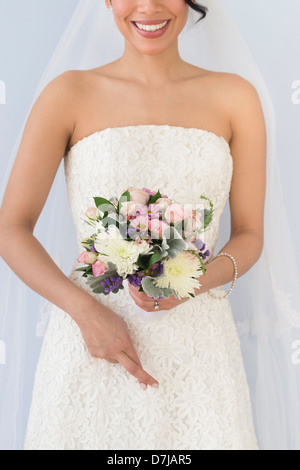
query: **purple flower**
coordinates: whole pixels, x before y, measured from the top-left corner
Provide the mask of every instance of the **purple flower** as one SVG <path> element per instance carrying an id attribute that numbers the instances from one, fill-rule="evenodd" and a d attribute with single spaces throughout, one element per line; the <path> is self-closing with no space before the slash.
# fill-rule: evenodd
<path id="1" fill-rule="evenodd" d="M 98 253 L 96 249 L 95 250 L 95 245 L 93 244 L 91 248 L 91 249 L 94 253 Z"/>
<path id="2" fill-rule="evenodd" d="M 145 276 L 145 274 L 143 273 L 137 273 L 139 274 L 135 274 L 128 276 L 128 281 L 132 286 L 137 287 L 141 287 L 142 280 Z"/>
<path id="3" fill-rule="evenodd" d="M 198 239 L 194 242 L 193 241 L 193 245 L 195 245 L 196 246 L 198 250 L 202 252 L 206 247 L 205 243 L 202 242 L 202 240 Z"/>
<path id="4" fill-rule="evenodd" d="M 123 282 L 123 278 L 120 276 L 116 275 L 114 276 L 110 276 L 102 281 L 101 284 L 105 289 L 104 290 L 105 293 L 108 294 L 113 291 L 120 287 L 120 286 Z"/>

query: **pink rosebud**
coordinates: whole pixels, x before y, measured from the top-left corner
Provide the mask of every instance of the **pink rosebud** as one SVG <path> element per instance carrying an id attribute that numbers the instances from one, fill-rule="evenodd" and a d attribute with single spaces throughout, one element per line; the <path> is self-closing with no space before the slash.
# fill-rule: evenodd
<path id="1" fill-rule="evenodd" d="M 88 252 L 86 251 L 80 254 L 82 255 L 79 256 L 77 261 L 80 263 L 87 264 L 93 264 L 97 261 L 97 257 L 96 253 L 92 252 Z"/>
<path id="2" fill-rule="evenodd" d="M 185 219 L 185 214 L 184 207 L 178 204 L 169 204 L 166 209 L 165 216 L 166 221 L 169 223 L 177 224 Z"/>
<path id="3" fill-rule="evenodd" d="M 149 194 L 148 194 L 144 191 L 133 187 L 129 187 L 128 190 L 130 194 L 130 197 L 131 201 L 137 204 L 141 204 L 146 205 L 148 202 L 150 198 Z"/>
<path id="4" fill-rule="evenodd" d="M 101 215 L 99 209 L 95 207 L 91 207 L 86 211 L 85 216 L 87 217 L 95 220 Z"/>
<path id="5" fill-rule="evenodd" d="M 100 277 L 101 276 L 107 271 L 108 267 L 103 261 L 99 260 L 92 266 L 93 271 L 93 275 L 96 277 Z"/>
<path id="6" fill-rule="evenodd" d="M 171 204 L 172 204 L 173 201 L 171 199 L 165 198 L 161 198 L 157 200 L 155 204 L 161 206 L 159 207 L 164 207 L 164 208 Z"/>
<path id="7" fill-rule="evenodd" d="M 150 229 L 152 238 L 156 238 L 162 239 L 164 231 L 169 227 L 166 223 L 158 219 L 153 219 L 149 221 L 150 225 Z"/>

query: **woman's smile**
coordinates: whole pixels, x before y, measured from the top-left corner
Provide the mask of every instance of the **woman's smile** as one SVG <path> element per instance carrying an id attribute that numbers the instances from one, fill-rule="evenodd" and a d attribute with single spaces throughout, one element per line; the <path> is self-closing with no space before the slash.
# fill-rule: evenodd
<path id="1" fill-rule="evenodd" d="M 146 21 L 136 22 L 132 22 L 134 29 L 142 36 L 146 38 L 155 38 L 160 37 L 168 30 L 171 20 L 166 20 L 164 21 L 158 20 L 159 22 L 155 21 L 155 22 Z"/>

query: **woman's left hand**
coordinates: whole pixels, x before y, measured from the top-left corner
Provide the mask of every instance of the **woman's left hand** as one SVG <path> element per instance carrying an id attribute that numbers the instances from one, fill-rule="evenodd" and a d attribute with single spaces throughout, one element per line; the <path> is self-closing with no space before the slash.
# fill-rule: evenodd
<path id="1" fill-rule="evenodd" d="M 148 295 L 143 292 L 139 292 L 139 288 L 133 286 L 129 284 L 129 291 L 131 296 L 135 302 L 137 306 L 144 310 L 148 312 L 154 312 L 158 310 L 158 309 L 155 309 L 155 299 L 150 298 Z M 186 298 L 180 300 L 174 296 L 172 296 L 168 299 L 163 298 L 157 301 L 159 305 L 159 309 L 163 311 L 172 309 L 188 301 L 190 299 Z"/>

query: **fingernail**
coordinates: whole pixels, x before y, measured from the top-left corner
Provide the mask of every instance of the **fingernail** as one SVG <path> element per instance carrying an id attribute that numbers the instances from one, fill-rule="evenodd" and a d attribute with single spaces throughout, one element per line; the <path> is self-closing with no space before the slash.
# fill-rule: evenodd
<path id="1" fill-rule="evenodd" d="M 158 389 L 159 388 L 159 384 L 155 383 L 151 386 L 154 388 Z"/>
<path id="2" fill-rule="evenodd" d="M 143 391 L 145 391 L 147 389 L 147 385 L 143 383 L 141 383 L 140 386 Z"/>

